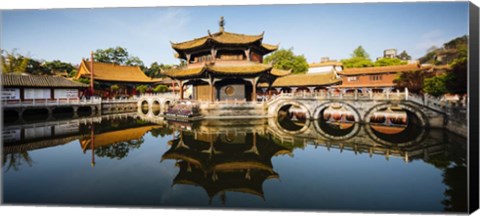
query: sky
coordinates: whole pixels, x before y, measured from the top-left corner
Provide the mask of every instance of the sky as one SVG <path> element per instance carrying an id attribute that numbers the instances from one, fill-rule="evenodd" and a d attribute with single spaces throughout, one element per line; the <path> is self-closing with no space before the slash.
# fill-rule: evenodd
<path id="1" fill-rule="evenodd" d="M 37 59 L 51 61 L 56 59 L 78 65 L 82 58 L 87 58 L 92 50 L 103 49 L 119 46 L 126 48 L 130 55 L 137 56 L 147 65 L 156 62 L 167 64 L 178 64 L 179 60 L 174 57 L 174 52 L 169 42 L 182 42 L 207 35 L 209 30 L 213 33 L 218 31 L 218 23 L 220 16 L 224 16 L 226 24 L 224 29 L 229 32 L 258 35 L 265 31 L 263 43 L 278 44 L 282 48 L 292 48 L 295 54 L 303 54 L 310 63 L 320 61 L 321 56 L 337 60 L 349 58 L 353 50 L 361 44 L 373 60 L 383 55 L 385 49 L 395 48 L 400 52 L 405 50 L 415 59 L 424 55 L 427 49 L 433 46 L 441 47 L 443 43 L 468 33 L 468 2 L 426 2 L 420 3 L 315 4 L 293 5 L 173 7 L 127 8 L 63 9 L 37 10 L 5 10 L 1 12 L 1 48 L 8 51 L 16 49 L 18 53 Z"/>

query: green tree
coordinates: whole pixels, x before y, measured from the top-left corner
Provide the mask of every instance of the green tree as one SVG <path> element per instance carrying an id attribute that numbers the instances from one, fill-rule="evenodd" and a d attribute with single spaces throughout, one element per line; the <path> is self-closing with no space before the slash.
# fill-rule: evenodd
<path id="1" fill-rule="evenodd" d="M 411 60 L 411 57 L 405 50 L 401 52 L 397 57 L 398 58 L 401 60 L 406 61 Z"/>
<path id="2" fill-rule="evenodd" d="M 5 73 L 21 73 L 26 72 L 27 66 L 28 66 L 29 58 L 21 55 L 16 52 L 16 49 L 14 49 L 10 52 L 3 50 L 1 50 L 1 56 L 2 72 Z"/>
<path id="3" fill-rule="evenodd" d="M 116 93 L 116 91 L 118 91 L 120 87 L 118 85 L 114 84 L 115 85 L 110 86 L 111 91 Z"/>
<path id="4" fill-rule="evenodd" d="M 50 74 L 54 74 L 62 72 L 65 72 L 69 74 L 74 70 L 75 70 L 75 68 L 72 64 L 60 61 L 61 60 L 55 60 L 53 61 L 44 63 L 43 66 Z"/>
<path id="5" fill-rule="evenodd" d="M 357 68 L 366 67 L 370 67 L 374 66 L 374 64 L 371 60 L 359 57 L 352 57 L 354 58 L 340 60 L 345 68 Z"/>
<path id="6" fill-rule="evenodd" d="M 74 80 L 84 84 L 90 85 L 90 79 L 88 78 L 84 78 L 82 77 L 77 80 Z"/>
<path id="7" fill-rule="evenodd" d="M 446 83 L 447 79 L 447 75 L 443 74 L 445 75 L 434 76 L 429 78 L 425 78 L 424 80 L 423 91 L 424 92 L 431 95 L 436 97 L 444 95 L 447 91 Z"/>
<path id="8" fill-rule="evenodd" d="M 161 93 L 166 92 L 168 91 L 168 87 L 165 85 L 157 85 L 153 90 L 153 92 L 157 93 Z"/>
<path id="9" fill-rule="evenodd" d="M 174 66 L 175 65 L 162 64 L 156 63 L 158 62 L 153 62 L 149 67 L 145 69 L 145 74 L 150 77 L 153 78 L 157 78 L 164 77 L 163 73 L 162 72 L 166 70 L 172 69 Z"/>
<path id="10" fill-rule="evenodd" d="M 144 93 L 148 90 L 148 86 L 146 85 L 140 85 L 136 87 L 136 90 L 141 93 L 143 94 Z"/>
<path id="11" fill-rule="evenodd" d="M 353 68 L 370 67 L 374 66 L 374 63 L 369 59 L 369 55 L 364 49 L 361 45 L 355 49 L 351 55 L 351 58 L 347 59 L 342 59 L 341 61 L 344 67 L 347 68 Z"/>
<path id="12" fill-rule="evenodd" d="M 45 67 L 44 66 L 44 62 L 42 62 L 38 60 L 33 59 L 29 59 L 27 65 L 26 70 L 25 68 L 26 73 L 38 75 L 41 75 L 50 74 L 49 70 Z"/>
<path id="13" fill-rule="evenodd" d="M 118 46 L 114 48 L 101 49 L 97 49 L 94 53 L 94 57 L 95 61 L 99 62 L 108 63 L 112 63 L 120 65 L 139 66 L 143 69 L 144 67 L 143 61 L 141 61 L 138 57 L 134 56 L 130 56 L 126 48 L 125 48 Z"/>
<path id="14" fill-rule="evenodd" d="M 352 58 L 358 57 L 359 58 L 369 59 L 369 55 L 362 46 L 360 46 L 356 48 L 351 55 Z"/>
<path id="15" fill-rule="evenodd" d="M 293 52 L 293 48 L 289 48 L 291 49 L 281 49 L 274 52 L 264 58 L 264 62 L 268 64 L 268 62 L 272 64 L 274 68 L 285 70 L 291 70 L 293 74 L 304 73 L 308 70 L 308 64 L 305 57 L 302 55 L 295 55 Z"/>
<path id="16" fill-rule="evenodd" d="M 422 94 L 423 92 L 423 88 L 424 80 L 429 76 L 423 71 L 409 71 L 405 72 L 401 72 L 398 77 L 394 80 L 394 82 L 399 89 L 408 88 L 409 91 L 413 93 L 418 93 Z"/>
<path id="17" fill-rule="evenodd" d="M 467 84 L 468 80 L 467 67 L 467 58 L 465 57 L 461 57 L 463 58 L 455 59 L 453 62 L 451 66 L 452 67 L 451 71 L 447 72 L 447 79 L 446 84 L 447 82 L 447 88 L 449 93 L 458 94 L 463 94 L 467 92 Z"/>
<path id="18" fill-rule="evenodd" d="M 385 66 L 400 65 L 404 65 L 408 63 L 406 62 L 396 58 L 380 58 L 382 59 L 378 59 L 374 64 L 374 66 Z"/>

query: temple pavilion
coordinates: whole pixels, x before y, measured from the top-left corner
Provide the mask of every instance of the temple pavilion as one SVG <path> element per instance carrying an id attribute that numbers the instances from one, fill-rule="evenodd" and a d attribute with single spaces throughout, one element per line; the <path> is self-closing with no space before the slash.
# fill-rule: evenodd
<path id="1" fill-rule="evenodd" d="M 171 88 L 171 80 L 162 78 L 151 78 L 145 75 L 145 73 L 141 70 L 139 66 L 128 66 L 109 63 L 96 62 L 92 63 L 83 59 L 79 67 L 78 72 L 75 77 L 75 79 L 86 78 L 90 79 L 92 76 L 92 65 L 93 67 L 93 78 L 95 82 L 95 94 L 102 97 L 131 96 L 137 94 L 136 87 L 142 85 L 146 85 L 151 89 L 155 86 L 161 84 L 165 85 Z M 116 86 L 116 88 L 112 88 L 112 86 Z"/>
<path id="2" fill-rule="evenodd" d="M 198 101 L 214 101 L 235 100 L 256 101 L 257 87 L 260 82 L 272 84 L 275 79 L 289 74 L 291 71 L 279 70 L 267 64 L 263 64 L 263 56 L 277 50 L 279 46 L 263 43 L 264 33 L 256 35 L 249 35 L 233 33 L 225 31 L 223 17 L 222 17 L 219 23 L 219 31 L 215 33 L 208 31 L 208 35 L 188 41 L 177 43 L 171 43 L 172 48 L 177 52 L 176 57 L 186 62 L 186 66 L 166 71 L 165 75 L 175 80 L 181 86 L 180 91 L 181 99 L 184 99 L 184 86 L 190 86 L 193 88 L 191 98 Z"/>

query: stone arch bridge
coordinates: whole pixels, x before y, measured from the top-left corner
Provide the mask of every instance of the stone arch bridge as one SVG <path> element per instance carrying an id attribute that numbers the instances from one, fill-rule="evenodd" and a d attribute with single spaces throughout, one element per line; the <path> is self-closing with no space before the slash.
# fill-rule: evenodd
<path id="1" fill-rule="evenodd" d="M 398 107 L 416 116 L 420 122 L 422 127 L 443 128 L 450 120 L 467 118 L 461 114 L 467 112 L 454 112 L 459 110 L 448 106 L 442 106 L 440 102 L 420 98 L 405 91 L 406 92 L 393 92 L 361 95 L 357 94 L 348 95 L 342 94 L 338 95 L 324 94 L 301 94 L 283 93 L 275 96 L 268 101 L 268 116 L 273 117 L 277 117 L 279 111 L 283 107 L 291 105 L 301 109 L 305 114 L 307 119 L 311 120 L 315 120 L 319 119 L 322 111 L 333 105 L 340 106 L 354 114 L 355 122 L 362 123 L 369 123 L 371 117 L 376 112 L 393 106 Z"/>
<path id="2" fill-rule="evenodd" d="M 139 107 L 138 112 L 143 116 L 149 116 L 151 117 L 159 115 L 164 112 L 167 111 L 169 105 L 174 103 L 175 101 L 179 99 L 178 95 L 172 94 L 144 94 L 137 98 L 137 107 Z M 154 110 L 158 110 L 159 111 L 157 115 L 155 115 Z M 142 111 L 143 107 L 146 112 L 142 114 Z"/>

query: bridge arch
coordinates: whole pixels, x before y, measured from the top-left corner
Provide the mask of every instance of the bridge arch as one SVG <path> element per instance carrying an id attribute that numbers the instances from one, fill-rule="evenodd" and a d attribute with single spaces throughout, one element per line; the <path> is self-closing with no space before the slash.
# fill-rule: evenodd
<path id="1" fill-rule="evenodd" d="M 427 133 L 427 127 L 429 126 L 428 117 L 418 108 L 409 104 L 401 103 L 384 103 L 373 106 L 366 113 L 364 119 L 365 123 L 365 131 L 368 136 L 373 140 L 381 144 L 391 146 L 391 145 L 402 146 L 406 146 L 413 145 L 422 141 Z M 398 107 L 407 112 L 407 116 L 410 118 L 405 128 L 401 130 L 392 134 L 386 133 L 373 128 L 375 126 L 370 124 L 370 120 L 372 116 L 375 112 L 384 110 L 392 106 L 392 105 Z M 418 121 L 412 121 L 411 117 L 415 117 Z M 377 124 L 375 127 L 379 127 Z"/>
<path id="2" fill-rule="evenodd" d="M 284 100 L 286 101 L 282 101 L 279 103 L 277 105 L 274 109 L 273 117 L 278 117 L 278 112 L 284 107 L 290 105 L 294 105 L 300 107 L 304 110 L 306 115 L 306 119 L 311 119 L 312 116 L 310 112 L 310 106 L 307 105 L 301 102 L 289 100 Z"/>
<path id="3" fill-rule="evenodd" d="M 162 106 L 160 100 L 156 99 L 153 99 L 151 105 L 149 107 L 151 111 L 154 116 L 157 116 L 161 114 Z"/>
<path id="4" fill-rule="evenodd" d="M 310 128 L 311 122 L 309 119 L 306 119 L 306 121 L 303 126 L 300 126 L 298 130 L 289 130 L 280 124 L 278 117 L 274 121 L 276 127 L 280 132 L 285 133 L 291 135 L 299 135 L 304 133 Z"/>
<path id="5" fill-rule="evenodd" d="M 369 109 L 365 112 L 364 121 L 366 123 L 370 123 L 370 119 L 375 112 L 386 109 L 394 105 L 399 107 L 404 110 L 413 114 L 420 120 L 420 125 L 423 127 L 428 127 L 428 118 L 420 109 L 408 104 L 402 103 L 396 103 L 386 102 L 388 103 L 384 103 L 375 105 Z"/>
<path id="6" fill-rule="evenodd" d="M 344 102 L 330 101 L 321 104 L 315 107 L 312 118 L 315 119 L 320 119 L 320 116 L 321 112 L 330 106 L 334 104 L 339 104 L 344 107 L 353 112 L 355 120 L 355 122 L 361 122 L 362 120 L 361 115 L 357 109 L 353 106 L 348 103 Z"/>
<path id="7" fill-rule="evenodd" d="M 353 124 L 350 128 L 346 129 L 344 133 L 342 134 L 337 134 L 331 133 L 327 130 L 325 130 L 323 126 L 321 124 L 320 119 L 319 119 L 315 121 L 313 125 L 316 133 L 320 134 L 323 137 L 328 138 L 328 139 L 337 141 L 346 140 L 350 139 L 354 137 L 359 133 L 361 129 L 361 125 L 358 123 L 351 123 Z"/>

